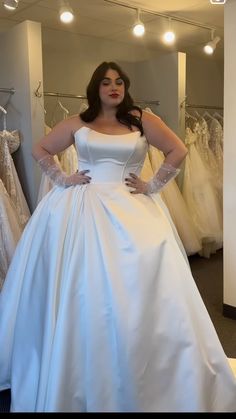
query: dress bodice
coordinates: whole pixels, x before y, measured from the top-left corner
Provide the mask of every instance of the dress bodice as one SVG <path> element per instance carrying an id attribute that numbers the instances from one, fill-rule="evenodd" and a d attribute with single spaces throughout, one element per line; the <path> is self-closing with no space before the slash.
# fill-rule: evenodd
<path id="1" fill-rule="evenodd" d="M 89 175 L 92 178 L 91 183 L 116 182 L 123 182 L 125 178 L 131 172 L 135 173 L 139 175 L 141 171 L 144 161 L 148 146 L 145 137 L 140 135 L 140 131 L 135 131 L 125 134 L 112 135 L 100 133 L 87 127 L 82 127 L 74 133 L 75 141 L 75 145 L 77 150 L 79 162 L 79 171 L 89 169 L 90 171 Z"/>

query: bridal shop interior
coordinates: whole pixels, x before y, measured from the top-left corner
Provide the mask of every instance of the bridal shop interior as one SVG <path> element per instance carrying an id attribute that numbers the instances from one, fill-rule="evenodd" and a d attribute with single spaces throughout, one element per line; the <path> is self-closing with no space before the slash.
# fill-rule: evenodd
<path id="1" fill-rule="evenodd" d="M 176 1 L 138 0 L 121 1 L 111 0 L 71 0 L 67 2 L 56 1 L 20 0 L 15 10 L 8 10 L 0 3 L 0 130 L 19 134 L 19 141 L 16 151 L 10 152 L 16 173 L 18 198 L 17 206 L 26 218 L 33 212 L 49 185 L 43 187 L 41 172 L 31 155 L 32 146 L 59 121 L 79 112 L 86 107 L 86 87 L 94 68 L 103 61 L 116 61 L 127 73 L 131 81 L 131 95 L 140 107 L 156 114 L 185 142 L 189 150 L 188 156 L 176 181 L 173 181 L 162 197 L 171 215 L 188 255 L 197 253 L 206 258 L 210 258 L 212 253 L 223 248 L 224 260 L 224 313 L 236 319 L 236 236 L 234 232 L 236 207 L 236 182 L 235 169 L 236 147 L 235 137 L 236 85 L 236 53 L 235 49 L 236 35 L 235 19 L 236 13 L 236 0 L 229 0 L 222 4 L 214 4 L 209 0 L 180 0 Z M 141 175 L 146 179 L 158 168 L 163 157 L 158 151 L 150 149 Z M 59 12 L 67 3 L 74 14 L 74 21 L 66 24 L 59 21 Z M 76 167 L 77 161 L 72 152 L 60 157 L 68 171 Z M 132 32 L 132 28 L 137 19 L 145 25 L 145 35 L 136 37 Z M 174 44 L 164 44 L 162 36 L 166 30 L 175 32 L 176 38 Z M 207 55 L 203 48 L 210 41 L 213 46 L 213 54 Z M 2 181 L 8 169 L 4 166 L 0 171 Z M 196 221 L 197 212 L 201 219 Z"/>

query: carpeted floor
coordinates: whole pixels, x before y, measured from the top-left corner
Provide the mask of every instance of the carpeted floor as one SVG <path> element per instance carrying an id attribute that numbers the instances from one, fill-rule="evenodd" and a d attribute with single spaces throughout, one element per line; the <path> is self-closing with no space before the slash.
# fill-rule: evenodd
<path id="1" fill-rule="evenodd" d="M 236 321 L 225 317 L 222 315 L 223 293 L 223 251 L 219 251 L 208 259 L 195 255 L 189 258 L 192 273 L 201 295 L 210 315 L 226 355 L 230 358 L 236 358 Z M 0 392 L 0 413 L 9 412 L 10 400 L 10 391 Z M 233 359 L 233 367 L 236 373 L 236 361 Z"/>
<path id="2" fill-rule="evenodd" d="M 223 316 L 222 312 L 223 306 L 223 251 L 221 250 L 214 254 L 208 259 L 195 255 L 189 258 L 192 273 L 199 290 L 216 330 L 226 355 L 230 358 L 236 358 L 236 320 L 231 319 Z"/>

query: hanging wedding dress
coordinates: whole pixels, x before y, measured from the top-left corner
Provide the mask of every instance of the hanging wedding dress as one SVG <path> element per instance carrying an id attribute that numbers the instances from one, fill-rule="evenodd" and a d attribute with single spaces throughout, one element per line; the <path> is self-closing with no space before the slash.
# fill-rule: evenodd
<path id="1" fill-rule="evenodd" d="M 219 183 L 218 194 L 221 202 L 223 202 L 223 130 L 222 126 L 219 121 L 215 118 L 209 123 L 209 131 L 210 135 L 209 142 L 209 146 L 212 151 L 213 152 L 216 159 L 217 168 L 216 170 L 216 174 L 219 179 Z"/>
<path id="2" fill-rule="evenodd" d="M 199 238 L 193 222 L 191 218 L 184 200 L 179 188 L 174 178 L 163 190 L 161 193 L 161 196 L 168 208 L 171 216 L 181 239 L 183 243 L 185 249 L 188 256 L 198 253 L 202 248 L 200 239 Z M 163 153 L 154 147 L 150 146 L 148 151 L 153 169 L 154 172 L 156 172 L 164 161 L 164 157 Z"/>
<path id="3" fill-rule="evenodd" d="M 23 229 L 20 223 L 15 208 L 0 178 L 0 291 L 1 289 L 8 269 L 16 247 L 22 233 Z"/>
<path id="4" fill-rule="evenodd" d="M 27 203 L 21 186 L 11 153 L 15 152 L 18 148 L 20 144 L 20 139 L 18 130 L 10 131 L 6 130 L 6 115 L 4 115 L 4 127 L 3 131 L 0 131 L 0 176 L 9 195 L 16 209 L 21 224 L 24 228 L 30 217 L 30 213 L 29 208 Z"/>
<path id="5" fill-rule="evenodd" d="M 212 130 L 214 130 L 215 123 L 214 122 L 214 118 L 212 118 L 210 114 L 209 117 L 212 119 L 207 123 L 204 117 L 200 117 L 198 123 L 193 130 L 197 133 L 196 147 L 200 154 L 205 165 L 207 170 L 211 176 L 211 182 L 216 191 L 219 203 L 219 208 L 221 220 L 222 228 L 222 235 L 223 233 L 223 197 L 222 193 L 223 179 L 223 164 L 220 168 L 219 161 L 216 155 L 211 148 L 211 134 L 208 128 L 208 124 L 212 125 Z"/>
<path id="6" fill-rule="evenodd" d="M 147 152 L 147 140 L 136 131 L 121 135 L 104 134 L 83 126 L 75 132 L 75 144 L 78 151 L 80 170 L 90 169 L 91 184 L 73 186 L 66 188 L 55 186 L 39 204 L 25 229 L 18 245 L 0 296 L 0 389 L 12 388 L 11 412 L 236 412 L 236 381 L 185 259 L 176 240 L 166 214 L 152 197 L 141 194 L 131 194 L 124 181 L 131 171 L 139 175 Z"/>
<path id="7" fill-rule="evenodd" d="M 194 225 L 189 213 L 186 205 L 176 181 L 173 179 L 163 190 L 159 195 L 160 195 L 169 211 L 170 217 L 171 217 L 188 256 L 198 253 L 201 249 L 201 242 L 197 235 Z M 141 178 L 147 182 L 160 167 L 164 160 L 164 156 L 162 152 L 149 144 L 147 155 L 145 159 L 143 168 L 141 172 Z M 153 114 L 150 108 L 145 108 L 145 111 Z"/>
<path id="8" fill-rule="evenodd" d="M 207 169 L 196 147 L 196 142 L 198 138 L 197 129 L 194 133 L 189 127 L 186 127 L 185 145 L 188 147 L 188 155 L 186 156 L 185 163 L 182 194 L 187 205 L 199 237 L 201 239 L 202 247 L 200 254 L 205 257 L 208 257 L 218 249 L 222 247 L 223 238 L 222 225 L 222 215 L 216 193 L 211 181 L 211 174 Z"/>

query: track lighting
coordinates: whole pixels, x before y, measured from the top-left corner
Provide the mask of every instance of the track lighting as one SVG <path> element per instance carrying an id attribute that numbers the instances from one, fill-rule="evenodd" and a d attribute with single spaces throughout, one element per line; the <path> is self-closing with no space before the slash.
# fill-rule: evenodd
<path id="1" fill-rule="evenodd" d="M 4 0 L 3 3 L 4 7 L 9 10 L 14 10 L 18 7 L 19 1 L 20 0 Z"/>
<path id="2" fill-rule="evenodd" d="M 74 18 L 74 14 L 72 8 L 69 6 L 62 6 L 60 10 L 60 20 L 64 23 L 70 23 L 72 22 Z"/>
<path id="3" fill-rule="evenodd" d="M 143 23 L 141 22 L 140 17 L 140 9 L 137 9 L 137 17 L 136 22 L 133 28 L 133 32 L 135 36 L 139 37 L 144 35 L 145 31 L 145 28 Z"/>
<path id="4" fill-rule="evenodd" d="M 209 55 L 213 54 L 214 51 L 218 42 L 219 42 L 221 38 L 218 36 L 214 37 L 214 30 L 212 30 L 211 35 L 211 41 L 207 43 L 204 47 L 204 52 Z"/>

